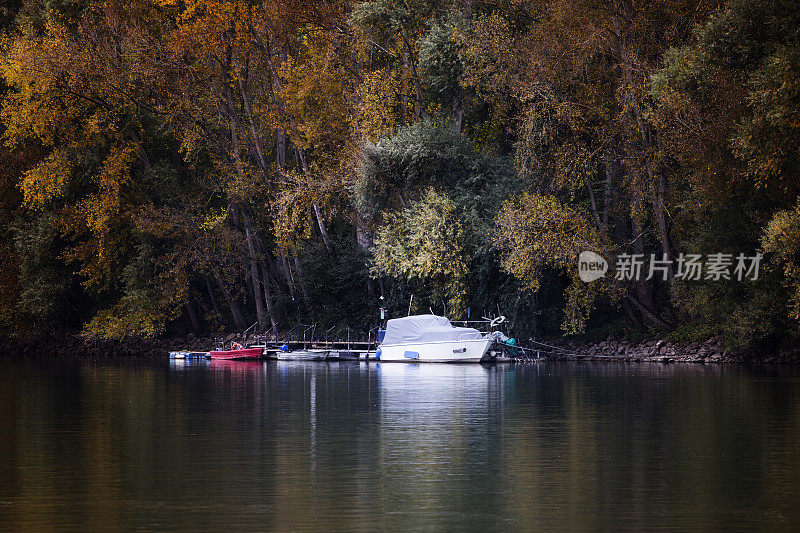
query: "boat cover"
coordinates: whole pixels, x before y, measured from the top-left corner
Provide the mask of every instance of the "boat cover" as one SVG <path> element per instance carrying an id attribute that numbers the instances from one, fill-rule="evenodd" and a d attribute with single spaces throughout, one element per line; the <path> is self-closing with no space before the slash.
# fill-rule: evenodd
<path id="1" fill-rule="evenodd" d="M 388 345 L 393 344 L 402 344 L 465 340 L 482 339 L 482 333 L 476 329 L 464 327 L 454 327 L 447 318 L 434 315 L 417 315 L 388 320 L 386 331 L 382 344 Z"/>

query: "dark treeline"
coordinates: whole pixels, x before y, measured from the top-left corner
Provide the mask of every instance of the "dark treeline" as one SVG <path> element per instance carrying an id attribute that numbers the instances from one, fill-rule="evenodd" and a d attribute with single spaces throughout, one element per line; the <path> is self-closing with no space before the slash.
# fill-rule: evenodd
<path id="1" fill-rule="evenodd" d="M 0 326 L 8 333 L 79 331 L 102 337 L 242 329 L 252 323 L 288 330 L 298 322 L 366 331 L 376 324 L 382 301 L 392 317 L 405 313 L 412 293 L 415 311 L 446 312 L 453 320 L 503 312 L 516 336 L 567 334 L 662 335 L 688 339 L 723 333 L 732 348 L 774 350 L 796 342 L 800 315 L 800 10 L 794 1 L 602 0 L 424 1 L 12 0 L 1 7 L 0 218 Z M 614 278 L 615 259 L 622 254 L 652 254 L 668 266 L 662 275 L 626 280 Z M 731 256 L 730 278 L 687 280 L 682 271 L 688 254 Z M 590 284 L 578 280 L 577 256 L 588 249 L 611 260 L 610 274 Z M 736 257 L 763 255 L 758 278 L 735 276 Z"/>

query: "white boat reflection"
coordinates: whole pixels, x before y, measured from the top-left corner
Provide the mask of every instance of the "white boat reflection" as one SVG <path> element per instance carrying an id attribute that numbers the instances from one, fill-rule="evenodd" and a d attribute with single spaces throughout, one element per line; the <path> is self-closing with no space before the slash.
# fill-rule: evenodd
<path id="1" fill-rule="evenodd" d="M 204 358 L 186 358 L 182 359 L 169 359 L 170 368 L 175 369 L 182 369 L 190 367 L 207 367 L 210 365 L 210 361 Z"/>
<path id="2" fill-rule="evenodd" d="M 498 389 L 491 384 L 499 375 L 496 368 L 478 365 L 445 364 L 441 365 L 379 363 L 376 367 L 381 393 L 381 406 L 383 410 L 407 412 L 409 416 L 422 412 L 433 411 L 440 413 L 458 411 L 466 407 L 473 409 L 477 405 L 489 402 L 490 391 Z"/>

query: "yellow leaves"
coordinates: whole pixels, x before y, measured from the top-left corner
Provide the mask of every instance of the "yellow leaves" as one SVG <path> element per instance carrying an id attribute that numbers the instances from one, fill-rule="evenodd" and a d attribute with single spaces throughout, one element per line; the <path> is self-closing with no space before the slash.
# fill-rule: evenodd
<path id="1" fill-rule="evenodd" d="M 200 229 L 205 232 L 212 232 L 222 227 L 227 217 L 227 212 L 225 208 L 220 208 L 215 211 L 209 209 L 200 225 Z"/>
<path id="2" fill-rule="evenodd" d="M 72 109 L 64 105 L 56 96 L 54 88 L 56 77 L 60 71 L 59 63 L 65 63 L 70 53 L 64 49 L 64 43 L 58 38 L 44 36 L 39 38 L 33 37 L 20 37 L 11 44 L 7 40 L 0 61 L 0 70 L 6 83 L 15 89 L 7 94 L 2 104 L 1 118 L 6 128 L 4 136 L 7 144 L 14 147 L 23 146 L 32 139 L 39 139 L 46 145 L 51 145 L 55 142 L 56 136 L 69 129 L 70 120 L 75 117 L 82 108 Z"/>
<path id="3" fill-rule="evenodd" d="M 65 150 L 61 149 L 56 149 L 43 161 L 32 169 L 24 173 L 20 187 L 22 191 L 25 205 L 31 208 L 40 209 L 52 200 L 62 195 L 73 165 Z"/>
<path id="4" fill-rule="evenodd" d="M 313 39 L 313 46 L 306 46 L 296 59 L 290 58 L 281 65 L 280 74 L 282 81 L 281 96 L 294 120 L 293 128 L 288 129 L 292 142 L 304 149 L 316 149 L 320 151 L 336 152 L 340 150 L 349 132 L 349 109 L 345 99 L 347 74 L 326 49 L 318 43 L 315 34 L 318 30 L 312 28 L 303 34 L 306 40 Z"/>
<path id="5" fill-rule="evenodd" d="M 80 274 L 87 278 L 83 285 L 90 286 L 101 286 L 106 283 L 107 274 L 116 266 L 114 260 L 120 252 L 120 242 L 122 236 L 118 230 L 124 224 L 126 215 L 122 199 L 125 187 L 131 182 L 130 167 L 135 157 L 136 148 L 131 143 L 111 148 L 92 183 L 92 192 L 65 210 L 71 219 L 64 231 L 78 234 L 82 230 L 89 230 L 89 239 L 73 247 L 65 258 L 71 261 L 78 261 L 82 266 Z"/>
<path id="6" fill-rule="evenodd" d="M 130 144 L 113 149 L 103 162 L 96 183 L 99 190 L 97 194 L 92 195 L 83 202 L 83 208 L 89 228 L 95 232 L 102 235 L 106 234 L 110 224 L 119 214 L 121 202 L 120 194 L 122 189 L 130 180 L 130 166 L 134 159 L 135 147 Z M 102 246 L 99 252 L 101 258 L 105 254 Z"/>
<path id="7" fill-rule="evenodd" d="M 464 56 L 467 61 L 467 65 L 463 82 L 467 87 L 474 87 L 481 92 L 490 93 L 500 88 L 508 82 L 509 73 L 507 67 L 507 61 L 498 61 L 497 58 L 511 59 L 509 45 L 514 43 L 514 37 L 508 22 L 496 13 L 486 15 L 480 15 L 473 22 L 473 35 L 459 34 L 459 39 L 464 45 Z"/>
<path id="8" fill-rule="evenodd" d="M 457 211 L 454 202 L 443 193 L 428 188 L 421 198 L 402 211 L 388 216 L 387 221 L 378 231 L 374 248 L 376 267 L 379 272 L 410 280 L 415 279 L 430 283 L 447 295 L 452 310 L 460 311 L 466 294 L 466 279 L 468 275 L 471 257 L 471 239 L 467 228 Z"/>
<path id="9" fill-rule="evenodd" d="M 781 267 L 784 275 L 784 283 L 790 292 L 788 316 L 795 320 L 800 320 L 800 261 L 797 260 L 800 256 L 800 200 L 793 209 L 777 212 L 768 223 L 761 237 L 761 245 L 764 252 L 772 255 L 771 263 Z"/>
<path id="10" fill-rule="evenodd" d="M 283 252 L 287 252 L 297 247 L 299 243 L 311 237 L 313 225 L 311 218 L 315 194 L 310 184 L 294 171 L 286 172 L 277 197 L 273 203 L 274 215 L 274 232 L 277 245 Z"/>
<path id="11" fill-rule="evenodd" d="M 109 338 L 115 338 L 119 339 L 134 335 L 152 336 L 162 332 L 169 316 L 152 301 L 128 297 L 124 297 L 110 308 L 100 311 L 84 328 L 84 333 L 90 337 Z"/>
<path id="12" fill-rule="evenodd" d="M 544 271 L 549 269 L 558 271 L 571 277 L 573 281 L 567 291 L 567 302 L 562 330 L 574 334 L 583 330 L 594 300 L 602 292 L 614 298 L 616 294 L 611 286 L 603 280 L 585 284 L 577 279 L 577 257 L 580 252 L 586 250 L 603 252 L 606 247 L 601 236 L 590 223 L 587 216 L 563 204 L 553 197 L 529 193 L 524 194 L 506 201 L 497 217 L 493 240 L 495 246 L 501 251 L 501 267 L 522 282 L 531 292 L 539 289 Z"/>
<path id="13" fill-rule="evenodd" d="M 398 126 L 402 89 L 402 83 L 397 72 L 388 67 L 365 73 L 360 89 L 361 97 L 358 112 L 358 127 L 363 140 L 374 143 L 383 137 L 390 136 Z"/>
<path id="14" fill-rule="evenodd" d="M 572 267 L 581 250 L 599 249 L 599 237 L 590 224 L 587 217 L 563 205 L 556 198 L 531 193 L 530 192 L 504 202 L 496 221 L 496 227 L 493 239 L 494 243 L 502 252 L 502 265 L 510 273 L 517 277 L 533 290 L 537 290 L 542 269 L 547 266 L 567 270 Z"/>

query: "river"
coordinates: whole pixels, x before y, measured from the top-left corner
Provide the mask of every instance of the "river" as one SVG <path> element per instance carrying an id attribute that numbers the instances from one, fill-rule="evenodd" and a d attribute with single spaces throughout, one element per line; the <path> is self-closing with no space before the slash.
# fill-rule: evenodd
<path id="1" fill-rule="evenodd" d="M 133 359 L 92 360 L 44 358 L 0 358 L 0 529 L 177 530 L 269 529 L 280 530 L 563 530 L 610 529 L 685 530 L 778 528 L 800 530 L 800 371 L 775 367 L 593 363 L 555 363 L 494 366 L 285 362 L 251 363 Z"/>

